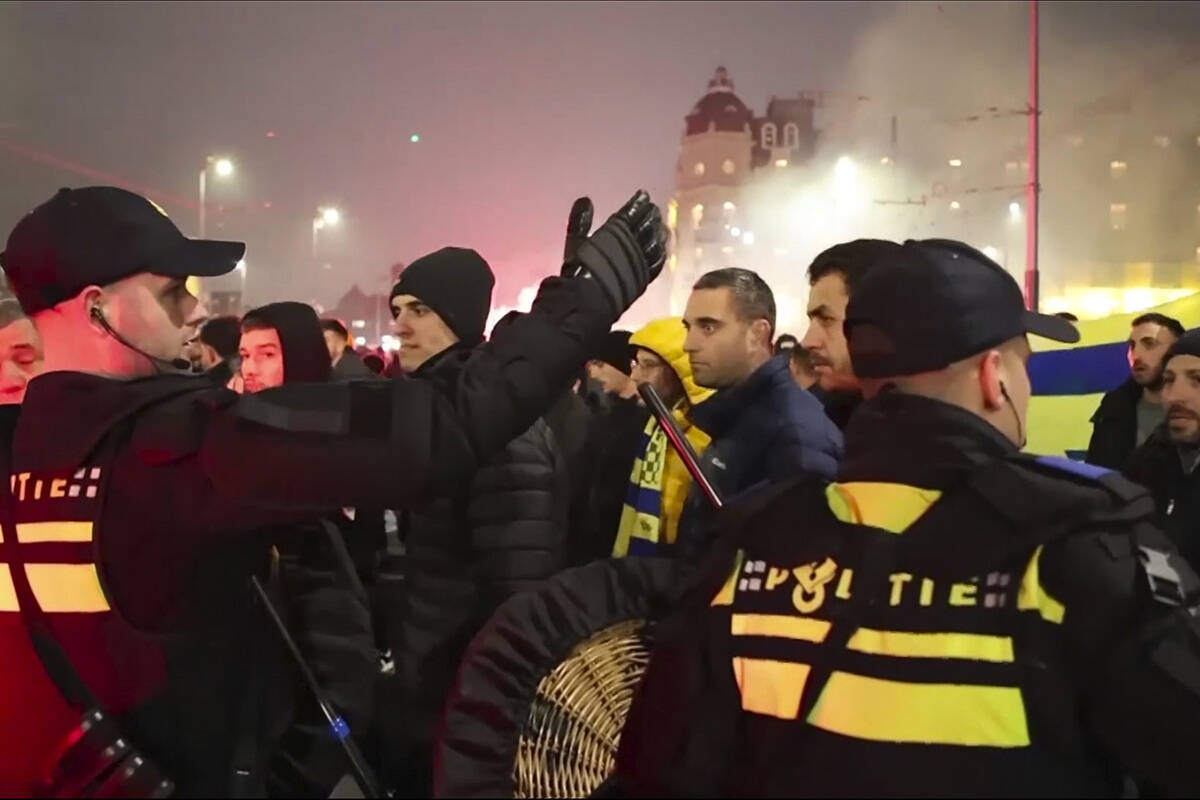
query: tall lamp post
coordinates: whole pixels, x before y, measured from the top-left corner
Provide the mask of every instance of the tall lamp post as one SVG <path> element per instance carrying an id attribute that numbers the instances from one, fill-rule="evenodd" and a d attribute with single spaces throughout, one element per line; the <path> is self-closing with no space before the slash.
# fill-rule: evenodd
<path id="1" fill-rule="evenodd" d="M 247 307 L 246 295 L 247 273 L 247 266 L 245 260 L 242 259 L 237 262 L 235 269 L 239 272 L 240 284 L 240 295 L 241 309 L 244 313 Z"/>
<path id="2" fill-rule="evenodd" d="M 210 156 L 206 157 L 205 162 L 199 174 L 199 238 L 206 238 L 206 189 L 207 177 L 210 167 L 218 177 L 225 178 L 233 175 L 234 167 L 232 162 L 229 158 Z"/>
<path id="3" fill-rule="evenodd" d="M 1038 259 L 1039 213 L 1039 113 L 1039 39 L 1038 0 L 1030 0 L 1030 39 L 1028 147 L 1029 172 L 1027 190 L 1027 217 L 1025 293 L 1027 308 L 1036 311 L 1040 306 L 1040 279 Z"/>
<path id="4" fill-rule="evenodd" d="M 333 227 L 339 225 L 341 218 L 340 211 L 334 207 L 324 207 L 317 210 L 317 215 L 312 222 L 312 256 L 315 260 L 318 255 L 319 232 L 328 226 Z"/>

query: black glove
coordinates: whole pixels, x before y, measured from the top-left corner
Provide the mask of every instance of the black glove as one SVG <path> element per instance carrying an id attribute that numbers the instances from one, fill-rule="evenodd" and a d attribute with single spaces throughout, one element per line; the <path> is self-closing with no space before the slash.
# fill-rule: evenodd
<path id="1" fill-rule="evenodd" d="M 573 261 L 581 243 L 586 240 L 592 226 L 594 211 L 592 201 L 587 197 L 580 197 L 573 203 L 568 220 L 564 248 L 563 264 L 567 264 Z"/>
<path id="2" fill-rule="evenodd" d="M 666 232 L 658 209 L 644 190 L 639 190 L 628 203 L 615 213 L 592 235 L 580 243 L 573 257 L 564 264 L 563 274 L 570 277 L 581 276 L 596 280 L 604 290 L 612 305 L 615 321 L 640 296 L 651 281 L 661 272 L 666 256 Z M 571 223 L 576 221 L 575 211 L 584 209 L 583 201 L 590 208 L 590 201 L 580 198 L 573 209 Z M 572 232 L 568 230 L 568 244 Z"/>

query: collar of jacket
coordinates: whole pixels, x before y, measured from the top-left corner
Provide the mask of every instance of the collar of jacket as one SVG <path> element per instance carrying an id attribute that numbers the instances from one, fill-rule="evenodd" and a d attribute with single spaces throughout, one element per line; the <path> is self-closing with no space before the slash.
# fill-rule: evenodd
<path id="1" fill-rule="evenodd" d="M 762 395 L 769 393 L 784 382 L 792 382 L 789 366 L 789 354 L 784 354 L 773 357 L 757 369 L 743 382 L 731 388 L 720 390 L 710 398 L 692 409 L 691 420 L 715 440 L 722 437 L 737 421 L 740 416 L 750 410 Z"/>
<path id="2" fill-rule="evenodd" d="M 1197 460 L 1197 447 L 1187 445 L 1178 445 L 1171 441 L 1167 424 L 1164 422 L 1157 427 L 1141 447 L 1154 453 L 1156 458 L 1162 458 L 1169 459 L 1173 464 L 1177 465 L 1183 474 L 1190 475 L 1195 473 L 1200 464 Z"/>
<path id="3" fill-rule="evenodd" d="M 1130 377 L 1119 386 L 1105 394 L 1097 411 L 1097 415 L 1123 410 L 1129 413 L 1134 413 L 1137 405 L 1143 395 L 1143 387 Z"/>
<path id="4" fill-rule="evenodd" d="M 454 344 L 428 359 L 409 375 L 410 378 L 427 380 L 436 384 L 444 391 L 453 387 L 466 362 L 470 357 L 474 349 L 459 342 Z"/>
<path id="5" fill-rule="evenodd" d="M 955 484 L 967 472 L 984 463 L 1017 453 L 1017 449 L 1001 432 L 979 417 L 961 408 L 933 399 L 887 390 L 866 401 L 856 410 L 845 436 L 845 457 L 838 474 L 838 482 L 882 482 L 899 483 L 933 489 L 945 489 Z"/>

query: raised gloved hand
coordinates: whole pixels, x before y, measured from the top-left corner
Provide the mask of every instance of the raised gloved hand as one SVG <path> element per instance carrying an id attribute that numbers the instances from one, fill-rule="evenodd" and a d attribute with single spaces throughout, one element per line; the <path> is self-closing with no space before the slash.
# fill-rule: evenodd
<path id="1" fill-rule="evenodd" d="M 595 280 L 604 290 L 612 305 L 614 322 L 641 295 L 652 280 L 660 273 L 666 257 L 666 233 L 659 210 L 652 202 L 645 191 L 639 190 L 624 206 L 615 213 L 591 236 L 578 243 L 575 253 L 567 258 L 563 268 L 563 275 L 588 277 Z M 587 229 L 579 230 L 590 215 L 591 201 L 581 197 L 574 205 L 568 225 L 567 248 L 571 247 L 573 235 L 577 240 Z"/>
<path id="2" fill-rule="evenodd" d="M 593 221 L 594 209 L 591 199 L 587 197 L 580 197 L 573 203 L 568 220 L 564 246 L 563 264 L 568 264 L 572 262 L 581 243 L 587 239 Z"/>

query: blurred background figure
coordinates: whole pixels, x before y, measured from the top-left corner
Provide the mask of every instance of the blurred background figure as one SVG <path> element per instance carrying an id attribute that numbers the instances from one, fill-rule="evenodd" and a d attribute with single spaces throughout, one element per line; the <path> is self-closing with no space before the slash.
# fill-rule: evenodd
<path id="1" fill-rule="evenodd" d="M 369 376 L 379 377 L 383 377 L 385 372 L 385 362 L 383 356 L 373 352 L 367 354 L 361 358 L 361 363 Z M 344 358 L 343 360 L 349 360 Z"/>
<path id="2" fill-rule="evenodd" d="M 628 399 L 637 397 L 637 384 L 630 376 L 632 371 L 633 351 L 629 343 L 632 333 L 625 330 L 612 330 L 605 338 L 600 349 L 587 365 L 587 377 L 597 384 L 606 398 L 619 398 Z"/>
<path id="3" fill-rule="evenodd" d="M 789 369 L 793 379 L 799 387 L 816 395 L 818 399 L 822 399 L 818 382 L 818 377 L 814 368 L 810 351 L 804 347 L 798 345 L 790 349 L 789 358 Z"/>
<path id="4" fill-rule="evenodd" d="M 785 333 L 780 335 L 776 340 L 774 346 L 774 352 L 777 356 L 785 351 L 789 351 L 798 346 L 799 340 L 794 335 Z"/>
<path id="5" fill-rule="evenodd" d="M 215 384 L 225 386 L 240 370 L 240 362 L 238 352 L 241 335 L 241 324 L 238 318 L 233 316 L 221 316 L 208 319 L 201 327 L 195 339 L 197 354 L 196 364 L 199 370 L 209 375 Z"/>
<path id="6" fill-rule="evenodd" d="M 0 276 L 0 405 L 17 405 L 23 402 L 28 382 L 42 372 L 44 361 L 44 354 L 41 339 L 32 321 L 24 313 L 19 302 L 9 289 L 6 282 Z"/>
<path id="7" fill-rule="evenodd" d="M 382 374 L 382 360 L 379 359 L 379 369 L 372 369 L 365 364 L 365 360 L 356 353 L 350 343 L 349 331 L 340 320 L 329 318 L 321 319 L 321 327 L 332 364 L 332 376 L 336 381 L 375 376 Z"/>

